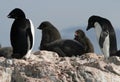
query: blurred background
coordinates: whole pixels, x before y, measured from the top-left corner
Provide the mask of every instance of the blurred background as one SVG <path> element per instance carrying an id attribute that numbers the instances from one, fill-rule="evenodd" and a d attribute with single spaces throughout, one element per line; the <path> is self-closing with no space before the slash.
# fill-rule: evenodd
<path id="1" fill-rule="evenodd" d="M 4 1 L 0 1 L 0 45 L 1 43 L 2 47 L 11 46 L 10 41 L 10 32 L 11 26 L 14 20 L 12 19 L 8 19 L 7 16 L 11 10 L 12 11 L 15 8 L 21 8 L 25 13 L 27 18 L 31 19 L 32 20 L 35 27 L 35 42 L 34 51 L 37 51 L 40 44 L 41 38 L 41 31 L 37 29 L 41 22 L 45 21 L 49 21 L 59 30 L 61 34 L 63 39 L 73 39 L 74 37 L 74 32 L 78 29 L 82 29 L 86 34 L 93 44 L 95 49 L 95 51 L 97 54 L 101 54 L 101 52 L 97 42 L 97 39 L 95 34 L 94 29 L 92 29 L 88 31 L 86 31 L 86 29 L 88 22 L 88 18 L 93 15 L 97 15 L 108 19 L 110 20 L 116 32 L 117 39 L 118 49 L 120 49 L 120 43 L 119 45 L 120 39 L 120 0 L 80 0 L 40 0 L 2 0 Z"/>

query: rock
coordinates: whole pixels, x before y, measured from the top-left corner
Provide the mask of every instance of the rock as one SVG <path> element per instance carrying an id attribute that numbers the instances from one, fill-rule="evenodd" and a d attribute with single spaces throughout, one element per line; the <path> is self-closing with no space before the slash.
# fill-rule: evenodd
<path id="1" fill-rule="evenodd" d="M 13 51 L 12 47 L 3 47 L 1 48 L 0 49 L 0 57 L 4 57 L 7 58 L 11 57 L 11 55 Z"/>
<path id="2" fill-rule="evenodd" d="M 3 57 L 0 57 L 0 82 L 119 82 L 120 80 L 120 66 L 119 61 L 120 63 L 120 58 L 115 56 L 114 57 L 110 57 L 107 62 L 105 60 L 104 62 L 104 57 L 101 55 L 97 55 L 94 53 L 87 53 L 81 56 L 75 57 L 59 57 L 57 53 L 48 51 L 38 51 L 34 53 L 32 53 L 30 58 L 26 60 L 20 59 L 7 59 Z"/>

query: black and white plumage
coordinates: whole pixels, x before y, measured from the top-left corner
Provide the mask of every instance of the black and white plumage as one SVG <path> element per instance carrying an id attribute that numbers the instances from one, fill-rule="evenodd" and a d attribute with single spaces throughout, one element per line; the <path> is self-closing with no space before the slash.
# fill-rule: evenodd
<path id="1" fill-rule="evenodd" d="M 93 16 L 90 17 L 88 21 L 88 25 L 86 30 L 89 30 L 91 28 L 95 28 L 95 30 L 97 37 L 99 45 L 103 53 L 106 58 L 110 56 L 112 56 L 112 54 L 116 53 L 117 49 L 117 45 L 116 36 L 114 29 L 111 23 L 108 19 L 98 16 L 93 15 Z"/>
<path id="2" fill-rule="evenodd" d="M 67 57 L 75 56 L 79 55 L 79 56 L 85 53 L 85 49 L 82 45 L 82 43 L 81 45 L 78 41 L 66 39 L 66 40 L 61 39 L 61 37 L 59 32 L 53 25 L 52 26 L 50 22 L 42 22 L 38 28 L 38 29 L 42 30 L 42 38 L 40 47 L 41 46 L 42 46 L 42 50 L 45 49 L 43 50 L 53 51 L 58 53 L 60 57 L 62 57 L 69 56 Z"/>
<path id="3" fill-rule="evenodd" d="M 15 19 L 12 25 L 10 33 L 10 38 L 11 44 L 13 48 L 13 51 L 12 58 L 16 58 L 19 59 L 25 57 L 25 58 L 29 58 L 32 48 L 33 50 L 34 40 L 34 27 L 31 20 L 27 19 L 24 13 L 21 9 L 17 8 L 16 8 L 10 12 L 8 16 L 8 18 L 12 18 Z"/>
<path id="4" fill-rule="evenodd" d="M 84 32 L 83 30 L 79 29 L 75 31 L 75 33 L 74 37 L 75 35 L 74 40 L 75 40 L 79 42 L 85 47 L 85 52 L 87 53 L 91 53 L 89 52 L 94 53 L 94 48 L 91 42 Z"/>

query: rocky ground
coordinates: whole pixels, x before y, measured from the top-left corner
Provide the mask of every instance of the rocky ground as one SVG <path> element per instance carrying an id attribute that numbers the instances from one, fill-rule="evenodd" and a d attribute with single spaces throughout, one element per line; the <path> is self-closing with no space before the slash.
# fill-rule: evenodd
<path id="1" fill-rule="evenodd" d="M 118 57 L 111 57 L 107 60 L 104 60 L 104 57 L 100 55 L 97 55 L 93 53 L 88 53 L 81 56 L 75 57 L 60 57 L 54 52 L 42 51 L 38 51 L 31 55 L 30 59 L 25 60 L 23 59 L 7 59 L 3 57 L 0 57 L 0 82 L 120 82 L 120 58 Z"/>

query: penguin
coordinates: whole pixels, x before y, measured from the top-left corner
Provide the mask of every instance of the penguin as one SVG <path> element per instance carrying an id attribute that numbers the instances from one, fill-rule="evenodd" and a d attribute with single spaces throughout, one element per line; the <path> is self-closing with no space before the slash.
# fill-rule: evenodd
<path id="1" fill-rule="evenodd" d="M 47 43 L 49 43 L 56 40 L 61 39 L 61 36 L 59 32 L 54 25 L 52 25 L 49 21 L 46 21 L 42 22 L 38 29 L 43 29 L 42 32 L 42 38 L 39 49 L 42 50 L 46 49 L 45 48 L 44 44 Z M 52 28 L 52 29 L 51 30 L 51 28 Z M 47 34 L 46 35 L 46 33 L 47 33 Z"/>
<path id="2" fill-rule="evenodd" d="M 85 52 L 88 53 L 94 53 L 94 48 L 91 42 L 84 32 L 83 30 L 79 29 L 77 31 L 76 29 L 74 36 L 74 40 L 75 40 L 81 43 L 85 48 Z"/>
<path id="3" fill-rule="evenodd" d="M 120 51 L 119 49 L 116 53 L 112 54 L 112 56 L 116 56 L 120 57 Z"/>
<path id="4" fill-rule="evenodd" d="M 98 42 L 101 49 L 101 50 L 106 58 L 110 57 L 111 56 L 113 55 L 111 54 L 115 54 L 117 50 L 117 46 L 116 35 L 113 27 L 110 21 L 108 19 L 98 16 L 95 15 L 91 16 L 88 20 L 88 25 L 86 29 L 87 30 L 92 29 L 90 28 L 95 28 L 95 30 Z"/>
<path id="5" fill-rule="evenodd" d="M 20 8 L 16 8 L 14 9 L 8 14 L 8 18 L 10 18 L 15 19 L 12 25 L 10 33 L 10 39 L 13 50 L 12 58 L 18 58 L 16 59 L 26 58 L 26 59 L 30 57 L 30 54 L 33 48 L 34 44 L 34 28 L 33 24 L 31 20 L 26 18 L 25 13 Z"/>
<path id="6" fill-rule="evenodd" d="M 58 30 L 52 25 L 52 27 L 50 21 L 48 25 L 48 22 L 44 21 L 46 22 L 42 22 L 39 26 L 38 29 L 41 30 L 42 30 L 42 34 L 41 45 L 39 45 L 43 47 L 42 49 L 50 51 L 55 51 L 53 52 L 59 53 L 57 54 L 61 57 L 68 57 L 75 56 L 79 55 L 79 56 L 85 53 L 85 49 L 83 45 L 78 42 L 79 41 L 68 39 L 62 39 L 60 34 Z"/>

